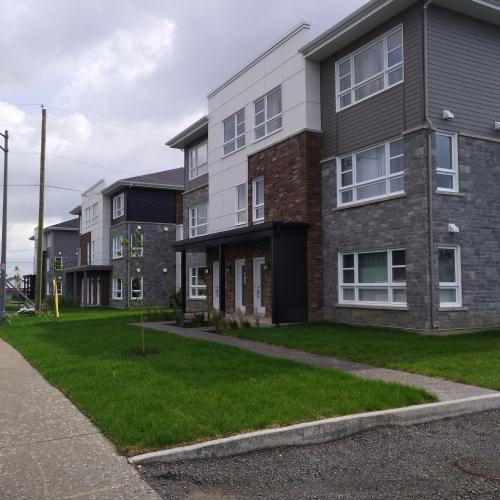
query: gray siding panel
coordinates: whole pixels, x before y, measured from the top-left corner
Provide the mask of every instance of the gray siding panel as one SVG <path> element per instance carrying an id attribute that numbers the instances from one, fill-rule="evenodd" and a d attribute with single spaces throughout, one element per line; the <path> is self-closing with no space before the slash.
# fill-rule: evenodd
<path id="1" fill-rule="evenodd" d="M 418 5 L 409 9 L 337 54 L 321 62 L 321 97 L 322 101 L 323 159 L 351 152 L 400 134 L 406 129 L 421 125 L 423 121 L 422 60 L 422 16 L 421 9 Z M 403 23 L 405 63 L 405 78 L 403 83 L 351 107 L 336 113 L 335 81 L 335 61 L 345 56 L 398 25 Z"/>
<path id="2" fill-rule="evenodd" d="M 436 126 L 452 131 L 468 131 L 487 136 L 499 136 L 494 130 L 494 122 L 500 120 L 500 30 L 496 26 L 435 6 L 429 10 L 429 101 L 430 115 Z M 442 109 L 448 109 L 456 115 L 453 121 L 444 122 L 441 118 Z"/>

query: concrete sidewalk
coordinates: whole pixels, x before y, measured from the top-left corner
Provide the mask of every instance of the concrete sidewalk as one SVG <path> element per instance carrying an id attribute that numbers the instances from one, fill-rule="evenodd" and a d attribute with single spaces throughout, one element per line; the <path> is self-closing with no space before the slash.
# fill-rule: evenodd
<path id="1" fill-rule="evenodd" d="M 360 363 L 348 361 L 328 356 L 313 354 L 288 348 L 240 338 L 209 333 L 200 328 L 183 328 L 168 324 L 160 323 L 145 323 L 147 328 L 163 331 L 189 338 L 204 340 L 236 347 L 270 357 L 280 358 L 320 367 L 332 368 L 349 373 L 364 379 L 380 380 L 403 384 L 424 389 L 433 394 L 441 401 L 449 401 L 478 396 L 493 394 L 497 391 L 459 383 L 437 378 L 409 373 L 396 370 L 376 367 Z"/>
<path id="2" fill-rule="evenodd" d="M 39 375 L 16 350 L 0 339 L 0 496 L 1 500 L 14 499 L 52 499 L 155 499 L 159 498 L 128 463 L 126 459 L 118 454 L 112 445 L 82 413 L 60 392 Z"/>

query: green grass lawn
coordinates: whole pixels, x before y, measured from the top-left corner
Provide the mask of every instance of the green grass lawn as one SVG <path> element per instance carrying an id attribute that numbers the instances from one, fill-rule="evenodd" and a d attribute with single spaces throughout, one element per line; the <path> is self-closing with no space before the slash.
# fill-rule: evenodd
<path id="1" fill-rule="evenodd" d="M 146 329 L 146 346 L 160 353 L 143 358 L 126 356 L 128 351 L 139 347 L 139 329 L 129 325 L 134 313 L 110 310 L 65 312 L 59 322 L 47 319 L 21 318 L 14 320 L 11 325 L 0 330 L 0 335 L 17 349 L 53 384 L 62 390 L 126 455 L 252 430 L 339 415 L 404 406 L 433 401 L 433 397 L 423 391 L 399 385 L 373 381 L 366 381 L 332 370 L 309 367 L 284 360 L 271 359 L 231 347 L 181 337 Z"/>
<path id="2" fill-rule="evenodd" d="M 232 335 L 318 354 L 328 355 L 350 360 L 427 375 L 500 390 L 500 331 L 448 336 L 426 336 L 410 332 L 327 323 L 318 323 L 264 328 L 254 328 L 231 330 Z"/>

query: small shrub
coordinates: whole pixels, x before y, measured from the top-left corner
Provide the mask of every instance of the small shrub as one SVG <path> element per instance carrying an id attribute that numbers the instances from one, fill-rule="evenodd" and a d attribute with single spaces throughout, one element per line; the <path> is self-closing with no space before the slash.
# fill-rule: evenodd
<path id="1" fill-rule="evenodd" d="M 211 324 L 215 329 L 216 333 L 220 334 L 224 334 L 229 328 L 230 326 L 229 322 L 226 320 L 222 312 L 218 311 L 213 311 L 211 315 Z"/>
<path id="2" fill-rule="evenodd" d="M 239 326 L 242 328 L 248 328 L 252 325 L 251 324 L 242 312 L 239 312 L 238 315 Z"/>
<path id="3" fill-rule="evenodd" d="M 194 327 L 200 327 L 204 325 L 205 323 L 205 317 L 203 312 L 198 312 L 194 314 L 192 318 L 191 325 Z"/>
<path id="4" fill-rule="evenodd" d="M 170 301 L 170 306 L 174 309 L 181 309 L 182 303 L 182 295 L 180 290 L 175 293 L 171 295 L 169 299 Z"/>
<path id="5" fill-rule="evenodd" d="M 238 329 L 239 325 L 237 318 L 233 314 L 229 319 L 229 328 L 233 330 L 234 330 Z"/>
<path id="6" fill-rule="evenodd" d="M 180 309 L 175 309 L 173 312 L 174 316 L 173 319 L 176 323 L 178 326 L 182 326 L 184 323 L 184 314 L 182 310 Z"/>

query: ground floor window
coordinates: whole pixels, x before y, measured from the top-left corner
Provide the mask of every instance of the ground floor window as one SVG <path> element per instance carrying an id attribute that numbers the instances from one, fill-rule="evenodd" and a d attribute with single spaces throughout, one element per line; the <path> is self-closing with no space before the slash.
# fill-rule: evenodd
<path id="1" fill-rule="evenodd" d="M 452 307 L 461 306 L 462 297 L 461 299 L 460 252 L 459 247 L 449 246 L 451 247 L 439 247 L 438 251 L 439 269 L 439 298 L 441 307 Z"/>
<path id="2" fill-rule="evenodd" d="M 356 253 L 339 253 L 339 302 L 349 304 L 385 305 L 406 306 L 407 302 L 406 291 L 406 253 L 404 249 L 393 249 L 384 251 Z"/>
<path id="3" fill-rule="evenodd" d="M 113 278 L 112 283 L 112 298 L 115 300 L 122 300 L 123 296 L 123 280 L 120 278 Z"/>
<path id="4" fill-rule="evenodd" d="M 195 299 L 206 299 L 206 267 L 191 267 L 190 272 L 190 281 L 189 294 L 190 298 Z"/>
<path id="5" fill-rule="evenodd" d="M 62 295 L 62 282 L 60 280 L 56 280 L 56 285 L 57 295 Z"/>
<path id="6" fill-rule="evenodd" d="M 143 278 L 141 277 L 133 277 L 131 280 L 131 299 L 134 300 L 139 300 L 143 298 Z"/>

